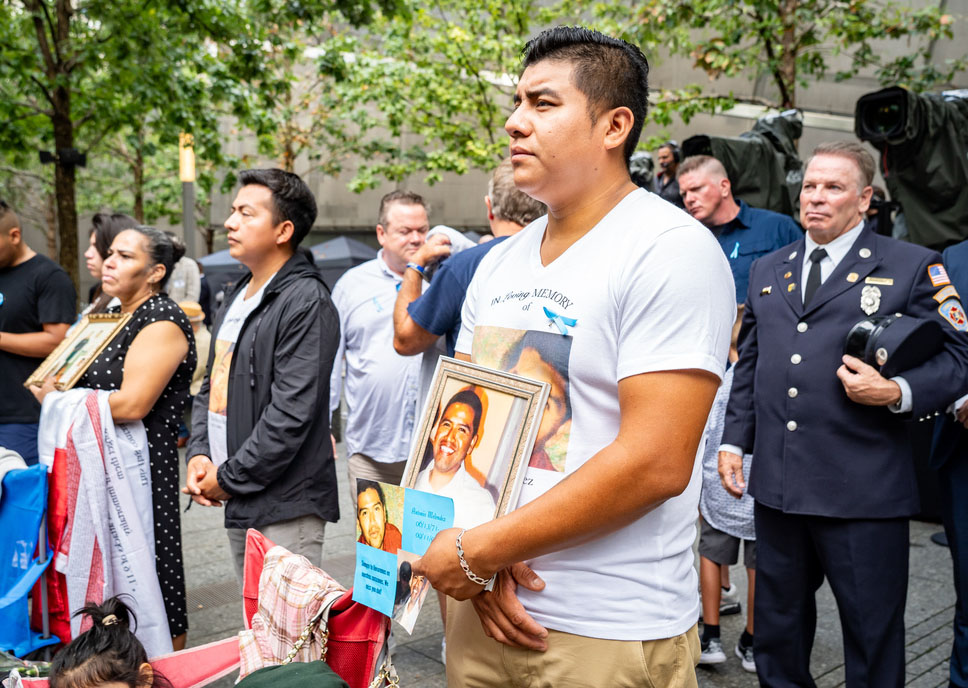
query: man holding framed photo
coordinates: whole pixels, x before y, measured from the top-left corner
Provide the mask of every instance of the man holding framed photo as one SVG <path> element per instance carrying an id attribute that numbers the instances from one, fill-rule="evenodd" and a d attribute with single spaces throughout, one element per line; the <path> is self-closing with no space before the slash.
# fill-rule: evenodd
<path id="1" fill-rule="evenodd" d="M 509 360 L 507 353 L 523 338 L 557 371 L 568 371 L 561 385 L 570 422 L 562 457 L 530 463 L 517 510 L 470 530 L 450 529 L 439 534 L 414 569 L 438 589 L 466 603 L 447 605 L 448 684 L 455 686 L 551 685 L 696 687 L 699 602 L 692 554 L 700 481 L 697 456 L 706 419 L 725 367 L 735 306 L 731 272 L 715 238 L 692 217 L 632 183 L 627 166 L 646 115 L 648 61 L 630 44 L 582 28 L 554 28 L 529 41 L 515 95 L 515 110 L 506 123 L 516 186 L 547 205 L 550 213 L 487 254 L 474 277 L 465 301 L 457 353 L 467 361 Z M 496 576 L 493 592 L 483 592 L 484 584 Z"/>

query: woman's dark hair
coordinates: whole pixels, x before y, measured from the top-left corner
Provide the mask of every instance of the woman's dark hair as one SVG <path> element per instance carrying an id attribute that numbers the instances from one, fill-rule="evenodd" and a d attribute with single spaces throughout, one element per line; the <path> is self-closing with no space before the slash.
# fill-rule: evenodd
<path id="1" fill-rule="evenodd" d="M 103 261 L 107 258 L 111 244 L 116 236 L 122 231 L 136 227 L 138 223 L 134 218 L 122 213 L 96 213 L 92 219 L 92 230 L 95 248 Z"/>
<path id="2" fill-rule="evenodd" d="M 153 263 L 164 265 L 166 272 L 159 284 L 159 288 L 164 288 L 172 272 L 173 266 L 185 255 L 185 246 L 180 240 L 176 242 L 166 233 L 153 227 L 144 225 L 135 225 L 132 229 L 143 235 L 147 241 L 147 252 Z"/>
<path id="3" fill-rule="evenodd" d="M 130 623 L 136 619 L 130 608 L 116 596 L 99 605 L 90 604 L 77 611 L 73 616 L 89 616 L 93 625 L 89 630 L 77 636 L 55 656 L 51 665 L 50 688 L 90 688 L 108 683 L 122 683 L 130 688 L 170 688 L 171 684 L 165 677 L 156 672 L 143 674 L 140 667 L 149 660 L 144 647 L 131 630 Z"/>

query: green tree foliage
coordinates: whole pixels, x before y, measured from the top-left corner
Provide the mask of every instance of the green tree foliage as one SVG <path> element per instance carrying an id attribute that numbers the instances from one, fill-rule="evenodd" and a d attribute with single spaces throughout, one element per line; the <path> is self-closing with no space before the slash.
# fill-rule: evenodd
<path id="1" fill-rule="evenodd" d="M 829 76 L 840 82 L 862 73 L 871 74 L 881 83 L 902 85 L 917 91 L 948 84 L 968 63 L 965 58 L 939 64 L 932 58 L 936 41 L 951 38 L 953 18 L 934 3 L 915 8 L 912 3 L 887 0 L 646 0 L 635 4 L 597 4 L 596 13 L 624 27 L 628 37 L 646 46 L 693 58 L 695 67 L 714 79 L 723 76 L 767 74 L 775 86 L 776 98 L 768 103 L 783 109 L 797 107 L 797 90 Z M 896 57 L 884 57 L 897 49 L 885 50 L 883 42 L 904 40 L 911 49 Z"/>
<path id="2" fill-rule="evenodd" d="M 391 17 L 379 13 L 364 31 L 338 36 L 325 44 L 318 62 L 319 70 L 331 78 L 334 86 L 360 162 L 350 188 L 357 190 L 375 186 L 383 179 L 398 181 L 416 173 L 432 184 L 445 172 L 463 173 L 472 168 L 491 170 L 506 155 L 507 139 L 502 127 L 509 113 L 522 50 L 535 28 L 552 23 L 565 23 L 579 14 L 573 1 L 539 2 L 535 0 L 435 0 L 429 3 L 411 2 L 407 11 Z"/>
<path id="3" fill-rule="evenodd" d="M 397 0 L 111 0 L 0 0 L 0 97 L 10 123 L 0 131 L 0 148 L 8 165 L 23 168 L 39 148 L 55 152 L 73 149 L 86 153 L 91 164 L 121 165 L 128 178 L 133 213 L 148 218 L 151 204 L 145 194 L 156 182 L 147 175 L 160 148 L 177 160 L 177 136 L 182 130 L 194 134 L 197 157 L 216 165 L 224 162 L 225 136 L 218 124 L 228 114 L 259 136 L 266 136 L 276 122 L 265 114 L 278 97 L 287 95 L 291 81 L 274 70 L 279 53 L 292 56 L 299 48 L 273 29 L 296 21 L 309 30 L 332 10 L 352 24 L 368 20 L 376 9 L 391 15 Z M 79 171 L 58 154 L 53 169 L 60 262 L 77 281 L 78 266 L 76 185 Z M 177 178 L 167 180 L 160 197 L 178 186 Z"/>

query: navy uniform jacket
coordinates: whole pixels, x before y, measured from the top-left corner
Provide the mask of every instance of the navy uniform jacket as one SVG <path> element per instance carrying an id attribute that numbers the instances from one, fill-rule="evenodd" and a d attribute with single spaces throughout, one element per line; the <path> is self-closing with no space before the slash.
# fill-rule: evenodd
<path id="1" fill-rule="evenodd" d="M 931 461 L 931 466 L 937 469 L 956 456 L 968 457 L 968 431 L 949 414 L 944 414 L 936 424 Z M 945 250 L 943 256 L 945 268 L 954 288 L 961 294 L 968 292 L 968 241 L 964 241 Z M 968 378 L 960 380 L 962 395 L 968 391 Z M 962 335 L 968 338 L 968 333 Z"/>
<path id="2" fill-rule="evenodd" d="M 753 454 L 749 491 L 760 504 L 789 513 L 847 518 L 882 518 L 907 516 L 918 512 L 919 501 L 911 448 L 902 417 L 883 407 L 866 406 L 850 401 L 835 373 L 842 363 L 844 342 L 850 327 L 868 316 L 861 308 L 861 291 L 872 281 L 881 293 L 878 313 L 942 319 L 946 337 L 944 350 L 922 365 L 901 373 L 912 389 L 913 416 L 918 417 L 941 410 L 959 396 L 968 371 L 968 351 L 961 333 L 938 313 L 939 303 L 932 298 L 942 287 L 932 285 L 928 267 L 942 262 L 939 254 L 925 248 L 880 236 L 865 227 L 842 261 L 818 289 L 806 311 L 802 306 L 801 277 L 805 243 L 803 239 L 754 262 L 739 341 L 739 354 L 721 442 L 738 446 Z"/>

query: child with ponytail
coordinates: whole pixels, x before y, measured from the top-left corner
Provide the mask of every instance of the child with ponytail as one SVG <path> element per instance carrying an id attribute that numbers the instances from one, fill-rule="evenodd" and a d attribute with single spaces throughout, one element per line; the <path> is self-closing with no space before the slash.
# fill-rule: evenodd
<path id="1" fill-rule="evenodd" d="M 49 684 L 51 688 L 170 688 L 170 683 L 150 666 L 145 649 L 131 630 L 131 622 L 136 620 L 130 608 L 116 596 L 99 605 L 89 605 L 78 610 L 75 615 L 89 616 L 93 625 L 89 630 L 77 636 L 56 655 L 52 663 Z"/>

